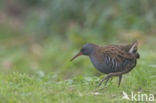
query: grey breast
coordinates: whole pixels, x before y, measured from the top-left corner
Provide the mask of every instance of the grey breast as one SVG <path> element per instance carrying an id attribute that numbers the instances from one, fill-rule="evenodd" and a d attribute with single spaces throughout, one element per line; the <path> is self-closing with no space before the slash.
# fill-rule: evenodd
<path id="1" fill-rule="evenodd" d="M 115 68 L 114 68 L 116 64 L 113 64 L 116 62 L 114 61 L 110 58 L 109 58 L 106 56 L 100 61 L 96 59 L 96 57 L 91 55 L 90 58 L 91 61 L 96 69 L 103 73 L 107 74 L 110 73 L 115 72 Z"/>

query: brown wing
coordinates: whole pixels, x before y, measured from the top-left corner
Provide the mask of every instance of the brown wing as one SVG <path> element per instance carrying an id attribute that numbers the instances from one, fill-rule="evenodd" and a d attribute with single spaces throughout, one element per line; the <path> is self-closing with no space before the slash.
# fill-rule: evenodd
<path id="1" fill-rule="evenodd" d="M 128 60 L 132 59 L 136 59 L 136 57 L 132 54 L 128 53 L 124 48 L 124 47 L 114 45 L 110 46 L 107 46 L 102 48 L 98 48 L 99 50 L 97 51 L 102 52 L 102 53 L 95 52 L 99 54 L 96 54 L 96 55 L 100 60 L 101 56 L 107 56 L 115 60 L 116 62 L 120 63 L 124 60 L 122 59 L 130 59 Z"/>
<path id="2" fill-rule="evenodd" d="M 130 62 L 135 63 L 136 59 L 136 57 L 132 54 L 127 52 L 125 48 L 120 46 L 114 45 L 110 45 L 112 46 L 107 46 L 102 48 L 98 48 L 98 51 L 102 53 L 95 52 L 99 54 L 96 54 L 97 59 L 98 59 L 100 60 L 98 61 L 103 61 L 99 59 L 102 59 L 105 60 L 108 65 L 111 65 L 111 67 L 114 71 L 115 72 L 121 71 L 125 69 L 126 65 Z M 104 58 L 101 58 L 102 57 Z"/>

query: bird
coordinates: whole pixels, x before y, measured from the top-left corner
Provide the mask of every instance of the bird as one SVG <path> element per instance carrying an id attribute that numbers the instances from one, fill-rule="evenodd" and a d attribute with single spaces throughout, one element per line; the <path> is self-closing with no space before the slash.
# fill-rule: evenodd
<path id="1" fill-rule="evenodd" d="M 80 50 L 77 55 L 76 55 L 70 60 L 72 61 L 78 57 L 82 55 L 87 56 L 89 56 L 90 59 L 95 68 L 101 72 L 107 75 L 100 81 L 99 86 L 106 80 L 105 86 L 106 85 L 109 79 L 115 76 L 119 77 L 118 87 L 120 87 L 120 84 L 122 80 L 122 75 L 126 74 L 132 70 L 136 65 L 137 63 L 137 59 L 141 58 L 140 57 L 139 53 L 137 52 L 138 50 L 138 42 L 136 39 L 132 44 L 122 45 L 111 45 L 99 46 L 95 44 L 91 43 L 84 44 Z"/>

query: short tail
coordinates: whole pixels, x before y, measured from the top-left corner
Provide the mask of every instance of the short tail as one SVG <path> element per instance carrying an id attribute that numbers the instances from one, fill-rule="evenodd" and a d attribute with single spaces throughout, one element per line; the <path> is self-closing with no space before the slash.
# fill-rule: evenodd
<path id="1" fill-rule="evenodd" d="M 135 58 L 140 58 L 140 56 L 138 52 L 137 53 L 138 47 L 138 41 L 137 40 L 133 42 L 128 52 L 135 55 L 137 57 Z"/>

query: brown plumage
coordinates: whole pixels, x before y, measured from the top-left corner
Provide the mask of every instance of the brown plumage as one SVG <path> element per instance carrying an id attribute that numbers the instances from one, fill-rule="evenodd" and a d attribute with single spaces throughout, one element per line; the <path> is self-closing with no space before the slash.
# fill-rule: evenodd
<path id="1" fill-rule="evenodd" d="M 84 45 L 80 51 L 72 60 L 81 55 L 85 55 L 89 56 L 92 62 L 96 69 L 103 73 L 108 74 L 108 75 L 104 77 L 102 81 L 101 81 L 99 85 L 101 85 L 103 81 L 107 79 L 106 84 L 110 77 L 115 76 L 119 76 L 119 82 L 118 86 L 120 86 L 121 78 L 122 80 L 122 75 L 127 73 L 133 69 L 136 65 L 136 62 L 139 57 L 139 54 L 137 52 L 138 43 L 136 40 L 133 44 L 127 45 L 116 45 L 102 46 L 98 46 L 94 44 L 88 44 Z"/>

